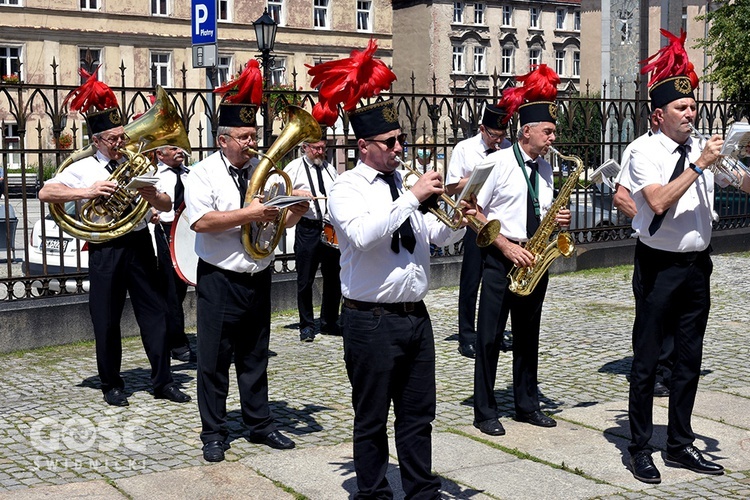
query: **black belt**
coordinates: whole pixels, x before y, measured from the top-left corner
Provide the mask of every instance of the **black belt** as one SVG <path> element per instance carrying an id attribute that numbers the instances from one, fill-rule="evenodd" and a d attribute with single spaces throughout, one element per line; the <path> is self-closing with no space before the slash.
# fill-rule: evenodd
<path id="1" fill-rule="evenodd" d="M 711 244 L 703 251 L 681 252 L 674 252 L 656 249 L 649 246 L 638 239 L 637 244 L 637 248 L 641 253 L 645 253 L 651 258 L 674 263 L 677 264 L 690 264 L 710 254 L 712 250 Z"/>
<path id="2" fill-rule="evenodd" d="M 322 230 L 323 225 L 322 221 L 307 218 L 305 216 L 299 220 L 298 224 L 304 227 L 317 229 Z"/>
<path id="3" fill-rule="evenodd" d="M 377 312 L 380 310 L 398 314 L 408 314 L 424 308 L 424 301 L 414 302 L 384 303 L 367 302 L 345 298 L 344 297 L 343 302 L 344 307 L 360 311 L 370 311 Z"/>

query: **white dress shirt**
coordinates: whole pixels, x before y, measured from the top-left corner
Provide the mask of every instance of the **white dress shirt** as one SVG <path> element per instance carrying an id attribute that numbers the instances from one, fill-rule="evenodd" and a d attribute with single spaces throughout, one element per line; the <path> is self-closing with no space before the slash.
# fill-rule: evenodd
<path id="1" fill-rule="evenodd" d="M 421 301 L 427 293 L 430 269 L 430 242 L 443 246 L 461 240 L 466 229 L 453 231 L 429 213 L 425 215 L 418 211 L 419 202 L 411 192 L 405 192 L 394 201 L 388 185 L 384 179 L 378 177 L 379 172 L 360 161 L 354 169 L 339 175 L 331 190 L 329 202 L 330 215 L 338 237 L 341 254 L 341 284 L 343 296 L 350 299 L 370 302 L 391 303 Z M 398 254 L 391 250 L 391 236 L 409 217 L 416 239 L 416 245 L 413 255 L 401 246 Z M 396 183 L 399 188 L 402 184 L 400 172 L 395 172 Z"/>
<path id="2" fill-rule="evenodd" d="M 228 211 L 242 208 L 244 201 L 229 170 L 230 163 L 219 150 L 192 167 L 185 183 L 185 200 L 189 223 L 191 227 L 207 213 L 215 211 Z M 274 259 L 274 253 L 257 262 L 245 252 L 241 239 L 241 225 L 221 232 L 196 232 L 195 251 L 202 260 L 220 268 L 236 272 L 254 273 L 264 270 Z M 250 161 L 244 168 L 250 168 Z"/>
<path id="3" fill-rule="evenodd" d="M 94 155 L 86 157 L 71 164 L 51 179 L 45 181 L 48 183 L 60 183 L 74 189 L 86 188 L 92 185 L 97 181 L 107 180 L 111 175 L 107 169 L 110 159 L 106 157 L 98 150 Z M 134 232 L 145 228 L 150 217 L 148 213 L 133 229 Z M 77 213 L 80 213 L 82 205 L 89 200 L 76 200 Z M 158 192 L 165 192 L 160 182 L 156 186 Z M 124 161 L 120 159 L 120 164 Z"/>
<path id="4" fill-rule="evenodd" d="M 632 149 L 649 137 L 655 133 L 648 131 L 631 142 L 625 149 L 622 155 L 620 166 L 621 168 L 614 182 L 623 186 L 629 191 L 631 191 L 630 180 L 630 163 L 632 156 Z M 656 134 L 660 133 L 658 130 Z"/>
<path id="5" fill-rule="evenodd" d="M 501 226 L 501 234 L 507 238 L 519 242 L 524 242 L 528 240 L 527 233 L 527 202 L 528 184 L 514 153 L 515 148 L 510 147 L 493 154 L 484 161 L 494 163 L 488 178 L 477 196 L 477 203 L 487 218 L 500 220 Z M 543 218 L 553 202 L 553 178 L 551 165 L 540 155 L 537 159 L 539 176 L 536 188 L 540 207 L 540 216 Z M 531 158 L 519 147 L 524 162 Z M 524 164 L 527 175 L 531 176 L 531 168 Z"/>
<path id="6" fill-rule="evenodd" d="M 484 143 L 481 132 L 472 137 L 459 142 L 454 148 L 451 156 L 445 181 L 446 185 L 456 184 L 462 179 L 471 175 L 475 167 L 487 157 L 487 152 L 488 146 Z M 512 144 L 505 138 L 501 144 L 501 150 L 508 147 Z"/>
<path id="7" fill-rule="evenodd" d="M 678 144 L 664 134 L 657 134 L 640 142 L 633 147 L 630 165 L 630 178 L 631 192 L 638 211 L 632 223 L 632 227 L 642 242 L 655 249 L 674 252 L 684 252 L 701 251 L 708 247 L 711 237 L 714 195 L 714 174 L 706 169 L 675 204 L 669 208 L 659 229 L 651 236 L 648 229 L 655 215 L 643 196 L 642 189 L 652 184 L 667 185 L 681 154 L 677 151 Z M 686 144 L 692 147 L 685 163 L 685 169 L 689 168 L 689 163 L 697 160 L 701 154 L 701 149 L 698 143 L 689 138 Z"/>
<path id="8" fill-rule="evenodd" d="M 326 196 L 332 187 L 336 176 L 335 168 L 326 161 L 319 168 L 313 164 L 304 155 L 289 163 L 283 170 L 289 175 L 294 190 L 304 190 L 312 193 L 316 196 Z M 316 201 L 320 208 L 324 217 L 327 213 L 327 199 L 309 201 L 309 210 L 302 216 L 312 220 L 322 220 L 318 215 L 316 207 Z M 326 195 L 323 195 L 319 185 L 317 170 L 318 168 L 322 169 L 322 175 L 324 187 Z M 310 182 L 311 178 L 314 189 L 311 189 Z M 307 171 L 309 167 L 309 178 Z"/>
<path id="9" fill-rule="evenodd" d="M 169 195 L 173 206 L 175 199 L 175 190 L 177 179 L 175 173 L 170 169 L 173 168 L 161 162 L 159 162 L 157 166 L 157 171 L 156 176 L 160 178 L 160 183 L 163 188 L 165 193 Z M 168 223 L 172 223 L 175 217 L 174 208 L 164 212 L 157 211 L 161 222 Z M 185 186 L 188 171 L 183 165 L 182 170 L 180 175 Z"/>

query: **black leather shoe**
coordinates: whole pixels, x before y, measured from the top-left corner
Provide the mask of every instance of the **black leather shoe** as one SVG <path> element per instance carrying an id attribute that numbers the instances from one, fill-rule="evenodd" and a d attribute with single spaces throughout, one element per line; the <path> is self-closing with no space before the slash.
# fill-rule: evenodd
<path id="1" fill-rule="evenodd" d="M 269 358 L 272 357 L 278 356 L 278 353 L 269 349 L 267 354 Z"/>
<path id="2" fill-rule="evenodd" d="M 557 425 L 557 421 L 538 410 L 533 412 L 527 413 L 517 413 L 514 419 L 519 422 L 529 423 L 529 424 L 541 427 L 554 427 Z"/>
<path id="3" fill-rule="evenodd" d="M 259 444 L 263 444 L 275 449 L 291 449 L 295 447 L 295 442 L 282 434 L 277 429 L 264 436 L 251 436 L 249 440 L 253 443 Z"/>
<path id="4" fill-rule="evenodd" d="M 197 358 L 194 352 L 190 348 L 188 345 L 183 347 L 179 347 L 171 350 L 171 357 L 172 359 L 184 362 L 196 362 Z"/>
<path id="5" fill-rule="evenodd" d="M 222 462 L 225 458 L 225 450 L 229 449 L 229 445 L 221 441 L 212 441 L 207 443 L 203 447 L 203 457 L 205 461 L 212 462 Z"/>
<path id="6" fill-rule="evenodd" d="M 130 405 L 128 401 L 121 389 L 117 388 L 112 388 L 104 394 L 104 399 L 109 405 L 114 406 L 118 406 L 122 407 Z"/>
<path id="7" fill-rule="evenodd" d="M 160 391 L 154 393 L 155 399 L 167 399 L 173 402 L 178 403 L 184 403 L 190 401 L 191 397 L 181 391 L 174 385 L 171 385 L 166 388 Z"/>
<path id="8" fill-rule="evenodd" d="M 300 330 L 300 341 L 305 342 L 313 342 L 315 337 L 314 329 L 310 327 L 305 327 Z"/>
<path id="9" fill-rule="evenodd" d="M 501 436 L 505 434 L 505 431 L 501 423 L 496 419 L 490 419 L 480 422 L 473 422 L 474 427 L 478 428 L 482 433 L 493 436 Z"/>
<path id="10" fill-rule="evenodd" d="M 716 475 L 720 475 L 724 473 L 724 469 L 722 466 L 705 460 L 700 452 L 693 445 L 687 445 L 680 453 L 673 455 L 668 453 L 664 461 L 666 465 L 673 467 L 682 467 L 697 473 Z"/>
<path id="11" fill-rule="evenodd" d="M 474 359 L 476 358 L 476 350 L 474 344 L 468 343 L 466 344 L 460 344 L 458 348 L 458 352 L 463 356 Z"/>
<path id="12" fill-rule="evenodd" d="M 668 397 L 670 393 L 669 388 L 661 382 L 657 381 L 654 386 L 654 397 Z"/>
<path id="13" fill-rule="evenodd" d="M 650 451 L 641 451 L 631 456 L 630 461 L 631 468 L 633 475 L 636 479 L 645 483 L 655 484 L 661 482 L 660 474 L 653 462 Z"/>

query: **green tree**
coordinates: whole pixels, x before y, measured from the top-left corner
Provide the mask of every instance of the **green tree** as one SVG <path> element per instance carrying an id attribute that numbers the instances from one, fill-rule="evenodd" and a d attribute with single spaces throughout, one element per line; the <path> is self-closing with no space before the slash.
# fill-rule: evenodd
<path id="1" fill-rule="evenodd" d="M 706 38 L 699 39 L 696 47 L 705 49 L 711 60 L 704 72 L 703 79 L 708 82 L 717 84 L 721 89 L 721 98 L 734 103 L 730 108 L 737 119 L 750 115 L 750 54 L 750 0 L 719 0 L 714 3 L 715 9 L 696 18 L 705 21 L 709 26 Z"/>
<path id="2" fill-rule="evenodd" d="M 565 149 L 564 154 L 571 154 L 580 157 L 586 165 L 594 165 L 598 166 L 601 162 L 602 122 L 600 92 L 584 96 L 574 96 L 564 100 L 558 110 L 556 141 L 561 147 Z"/>

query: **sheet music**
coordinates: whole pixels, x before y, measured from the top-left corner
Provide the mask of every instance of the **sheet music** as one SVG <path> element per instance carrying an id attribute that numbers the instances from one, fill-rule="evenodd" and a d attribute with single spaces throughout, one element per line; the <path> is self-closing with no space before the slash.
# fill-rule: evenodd
<path id="1" fill-rule="evenodd" d="M 304 201 L 310 201 L 313 199 L 308 196 L 291 196 L 281 195 L 273 198 L 263 203 L 266 206 L 273 207 L 277 207 L 280 209 L 286 208 L 297 203 Z"/>
<path id="2" fill-rule="evenodd" d="M 612 189 L 615 190 L 615 184 L 614 180 L 620 172 L 621 167 L 617 161 L 613 159 L 608 159 L 601 165 L 590 175 L 589 180 L 592 183 L 600 183 L 602 182 Z"/>
<path id="3" fill-rule="evenodd" d="M 750 124 L 742 122 L 736 122 L 731 125 L 721 150 L 720 154 L 724 156 L 743 157 L 750 156 L 748 147 L 750 147 Z"/>
<path id="4" fill-rule="evenodd" d="M 143 187 L 156 185 L 159 181 L 159 178 L 155 176 L 138 176 L 133 178 L 132 178 L 130 182 L 126 185 L 126 189 L 137 189 Z"/>
<path id="5" fill-rule="evenodd" d="M 495 164 L 494 162 L 482 162 L 475 168 L 464 187 L 459 196 L 458 201 L 463 200 L 469 201 L 472 195 L 478 195 L 478 194 L 493 168 Z"/>

